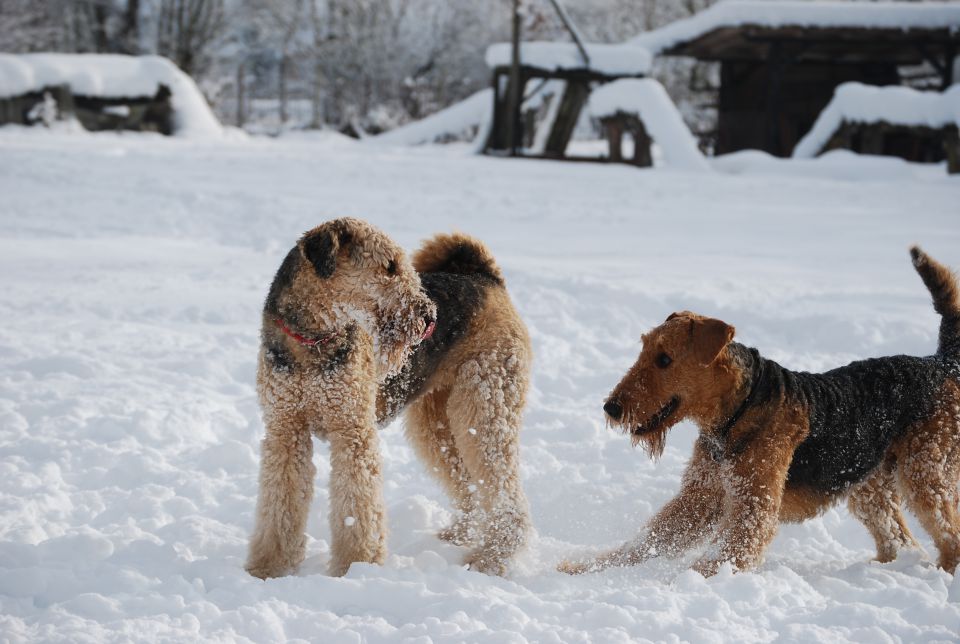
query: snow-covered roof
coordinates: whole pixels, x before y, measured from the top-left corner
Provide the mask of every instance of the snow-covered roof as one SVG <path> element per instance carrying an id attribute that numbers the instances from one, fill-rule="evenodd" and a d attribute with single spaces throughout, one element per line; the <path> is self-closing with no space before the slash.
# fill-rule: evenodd
<path id="1" fill-rule="evenodd" d="M 920 29 L 939 29 L 960 30 L 960 2 L 870 2 L 790 0 L 724 0 L 690 17 L 639 35 L 628 41 L 629 45 L 644 47 L 656 55 L 679 44 L 692 41 L 715 30 L 728 27 L 753 26 L 773 28 L 794 26 L 827 28 Z"/>
<path id="2" fill-rule="evenodd" d="M 622 79 L 603 85 L 592 92 L 589 99 L 588 108 L 591 115 L 600 119 L 620 112 L 637 115 L 642 121 L 648 133 L 662 150 L 664 157 L 671 166 L 694 170 L 708 170 L 709 166 L 678 110 L 661 84 L 653 79 Z"/>
<path id="3" fill-rule="evenodd" d="M 586 43 L 585 49 L 590 59 L 589 68 L 585 63 L 579 49 L 575 43 L 561 42 L 532 41 L 521 43 L 520 58 L 523 65 L 551 71 L 578 69 L 589 69 L 600 74 L 611 75 L 644 75 L 651 69 L 652 56 L 645 48 L 624 44 L 608 44 Z M 510 65 L 512 56 L 511 43 L 495 43 L 488 48 L 485 57 L 487 65 L 492 68 Z"/>
<path id="4" fill-rule="evenodd" d="M 960 85 L 955 85 L 944 92 L 924 92 L 901 86 L 872 86 L 851 82 L 838 86 L 833 98 L 820 114 L 811 130 L 797 143 L 792 154 L 793 158 L 812 158 L 820 152 L 844 121 L 851 122 L 872 123 L 885 122 L 896 125 L 917 126 L 939 128 L 952 124 L 960 124 Z"/>
<path id="5" fill-rule="evenodd" d="M 222 133 L 222 128 L 194 81 L 169 60 L 158 56 L 144 56 L 140 57 L 106 54 L 0 54 L 0 98 L 15 96 L 62 84 L 69 85 L 73 94 L 101 98 L 123 98 L 154 97 L 161 84 L 169 87 L 174 113 L 174 131 L 175 135 L 194 136 L 217 135 Z"/>

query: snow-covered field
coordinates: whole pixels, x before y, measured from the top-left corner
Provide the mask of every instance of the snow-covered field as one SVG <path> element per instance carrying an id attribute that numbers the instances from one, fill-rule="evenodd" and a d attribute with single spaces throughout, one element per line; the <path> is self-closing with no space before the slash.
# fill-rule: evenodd
<path id="1" fill-rule="evenodd" d="M 658 464 L 602 424 L 601 400 L 636 356 L 640 334 L 676 309 L 691 309 L 733 322 L 740 338 L 790 367 L 820 370 L 870 355 L 933 352 L 938 321 L 906 251 L 916 241 L 942 261 L 960 268 L 960 178 L 890 159 L 859 159 L 841 152 L 816 161 L 775 161 L 753 153 L 720 159 L 711 173 L 477 158 L 458 146 L 398 149 L 348 142 L 334 137 L 194 143 L 141 135 L 65 135 L 7 129 L 0 138 L 0 641 L 108 641 L 525 642 L 748 641 L 824 642 L 957 641 L 960 630 L 960 579 L 935 568 L 924 553 L 908 553 L 889 565 L 871 564 L 872 540 L 843 508 L 781 531 L 757 572 L 704 578 L 671 560 L 574 578 L 553 571 L 560 557 L 620 543 L 675 492 L 695 433 L 689 424 L 676 427 Z M 531 329 L 536 355 L 532 393 L 522 436 L 523 477 L 538 534 L 506 580 L 466 571 L 459 564 L 464 552 L 433 537 L 449 518 L 448 503 L 414 457 L 397 424 L 383 431 L 391 554 L 386 566 L 356 565 L 340 580 L 324 576 L 328 554 L 326 450 L 317 450 L 318 488 L 309 525 L 309 556 L 298 576 L 261 582 L 242 571 L 255 500 L 260 423 L 253 386 L 259 312 L 272 272 L 301 231 L 342 214 L 370 219 L 410 249 L 431 232 L 461 229 L 487 240 L 505 269 L 515 301 Z M 928 554 L 933 544 L 912 521 Z"/>

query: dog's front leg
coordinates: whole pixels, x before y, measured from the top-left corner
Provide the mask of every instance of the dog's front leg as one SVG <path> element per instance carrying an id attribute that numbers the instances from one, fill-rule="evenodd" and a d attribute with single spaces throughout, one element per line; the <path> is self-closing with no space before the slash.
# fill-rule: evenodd
<path id="1" fill-rule="evenodd" d="M 266 435 L 261 444 L 261 461 L 255 527 L 250 544 L 246 570 L 252 575 L 263 579 L 282 576 L 293 572 L 303 559 L 305 552 L 305 527 L 313 492 L 315 468 L 312 462 L 312 438 L 299 412 L 291 408 L 286 410 L 271 410 L 265 413 Z"/>
<path id="2" fill-rule="evenodd" d="M 591 560 L 565 561 L 557 568 L 562 572 L 573 574 L 598 571 L 608 567 L 634 565 L 657 556 L 678 556 L 702 541 L 721 516 L 723 501 L 723 491 L 717 475 L 717 466 L 698 442 L 690 462 L 684 474 L 680 492 L 652 518 L 637 537 L 618 548 L 602 554 Z"/>
<path id="3" fill-rule="evenodd" d="M 719 533 L 708 553 L 694 564 L 693 568 L 705 576 L 714 575 L 724 562 L 729 562 L 738 570 L 750 569 L 759 564 L 765 550 L 776 534 L 779 524 L 779 516 L 787 474 L 797 440 L 792 439 L 792 435 L 801 435 L 800 431 L 795 432 L 788 428 L 781 431 L 774 431 L 753 441 L 744 452 L 724 463 L 722 470 L 728 504 Z"/>
<path id="4" fill-rule="evenodd" d="M 327 433 L 331 450 L 331 470 L 330 489 L 331 499 L 330 522 L 332 537 L 330 574 L 336 576 L 345 574 L 353 562 L 383 563 L 386 555 L 386 538 L 387 534 L 382 487 L 382 468 L 372 402 L 368 409 L 341 416 L 335 426 L 329 427 Z"/>

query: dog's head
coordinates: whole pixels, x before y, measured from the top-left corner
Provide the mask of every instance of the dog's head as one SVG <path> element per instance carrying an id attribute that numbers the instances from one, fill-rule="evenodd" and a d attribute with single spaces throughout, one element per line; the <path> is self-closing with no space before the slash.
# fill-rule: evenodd
<path id="1" fill-rule="evenodd" d="M 652 456 L 657 457 L 662 454 L 667 430 L 684 418 L 691 418 L 702 424 L 712 422 L 723 402 L 723 398 L 736 386 L 735 375 L 731 369 L 725 350 L 734 337 L 734 328 L 721 321 L 685 311 L 671 314 L 666 321 L 643 336 L 643 348 L 636 362 L 605 401 L 604 409 L 608 422 L 631 434 L 634 445 L 641 443 Z"/>
<path id="2" fill-rule="evenodd" d="M 328 222 L 305 233 L 296 245 L 302 260 L 293 285 L 292 296 L 307 299 L 300 304 L 317 323 L 336 329 L 352 322 L 357 324 L 373 339 L 381 366 L 386 374 L 394 373 L 401 368 L 411 349 L 432 333 L 436 318 L 436 307 L 423 290 L 417 273 L 401 248 L 380 230 L 360 220 L 345 218 Z"/>

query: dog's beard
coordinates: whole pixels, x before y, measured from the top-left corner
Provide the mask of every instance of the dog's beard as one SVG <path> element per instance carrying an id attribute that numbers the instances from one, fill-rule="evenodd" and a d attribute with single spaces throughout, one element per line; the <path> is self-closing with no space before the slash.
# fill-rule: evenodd
<path id="1" fill-rule="evenodd" d="M 425 322 L 418 316 L 409 311 L 400 315 L 386 318 L 381 317 L 382 322 L 374 335 L 378 358 L 384 377 L 390 377 L 400 372 L 405 365 L 415 347 L 421 342 L 426 326 Z"/>
<path id="2" fill-rule="evenodd" d="M 667 433 L 669 428 L 663 428 L 655 431 L 642 434 L 638 434 L 631 430 L 631 438 L 632 444 L 635 448 L 638 444 L 642 445 L 644 450 L 650 458 L 657 459 L 661 457 L 665 447 Z"/>
<path id="3" fill-rule="evenodd" d="M 667 433 L 676 421 L 675 415 L 680 405 L 680 398 L 676 395 L 667 401 L 658 411 L 651 415 L 640 415 L 633 413 L 629 413 L 622 423 L 622 429 L 630 434 L 633 447 L 641 445 L 650 457 L 658 460 L 664 451 Z"/>

